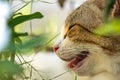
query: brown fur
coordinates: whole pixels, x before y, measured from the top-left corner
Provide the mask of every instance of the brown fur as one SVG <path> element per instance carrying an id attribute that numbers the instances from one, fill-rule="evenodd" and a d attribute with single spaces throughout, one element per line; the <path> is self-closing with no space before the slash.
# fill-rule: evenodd
<path id="1" fill-rule="evenodd" d="M 82 37 L 76 38 L 80 40 L 80 38 L 83 39 L 90 40 L 88 41 L 93 42 L 99 45 L 104 48 L 109 49 L 111 51 L 120 51 L 120 36 L 113 36 L 115 37 L 107 36 L 108 37 L 102 36 L 102 37 L 94 33 L 94 30 L 98 27 L 103 24 L 104 20 L 104 14 L 105 0 L 89 0 L 83 4 L 77 9 L 67 17 L 65 26 L 66 32 L 67 33 L 69 32 L 69 28 L 75 25 L 77 25 L 84 29 L 84 30 L 84 33 L 81 32 L 80 30 L 81 35 L 82 34 L 87 33 L 89 33 L 89 35 L 90 36 L 82 36 L 84 35 L 80 36 Z M 120 13 L 120 11 L 118 11 L 119 9 L 117 8 L 117 11 L 115 11 L 116 9 L 113 9 L 112 15 L 112 17 L 114 13 L 115 14 L 117 15 L 117 13 Z M 90 34 L 93 35 L 91 37 Z M 73 33 L 75 32 L 73 31 L 72 31 Z M 118 4 L 116 5 L 118 6 Z"/>

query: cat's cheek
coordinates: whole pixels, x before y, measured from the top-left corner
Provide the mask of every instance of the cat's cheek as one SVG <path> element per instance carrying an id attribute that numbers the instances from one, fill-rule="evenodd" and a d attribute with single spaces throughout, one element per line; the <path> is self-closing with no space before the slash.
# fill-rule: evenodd
<path id="1" fill-rule="evenodd" d="M 82 66 L 77 69 L 73 69 L 74 72 L 78 75 L 83 76 L 81 75 L 86 76 L 88 75 L 93 72 L 91 71 L 93 70 L 95 65 L 94 64 L 94 60 L 93 60 L 90 58 L 86 58 L 83 63 Z"/>
<path id="2" fill-rule="evenodd" d="M 59 44 L 59 48 L 56 52 L 56 53 L 60 58 L 65 59 L 67 60 L 68 59 L 69 60 L 70 59 L 74 57 L 75 55 L 75 51 L 71 51 L 74 49 L 73 42 L 72 42 L 67 38 L 65 39 Z"/>

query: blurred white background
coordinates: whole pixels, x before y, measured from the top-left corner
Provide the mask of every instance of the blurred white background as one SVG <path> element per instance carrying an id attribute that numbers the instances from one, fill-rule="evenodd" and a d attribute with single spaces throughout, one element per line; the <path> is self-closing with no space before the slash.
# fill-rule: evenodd
<path id="1" fill-rule="evenodd" d="M 65 4 L 63 8 L 60 7 L 57 0 L 43 0 L 50 3 L 46 3 L 36 0 L 37 2 L 34 2 L 32 6 L 31 5 L 32 4 L 30 4 L 21 10 L 17 12 L 22 12 L 24 14 L 28 14 L 32 12 L 32 13 L 38 11 L 36 12 L 41 12 L 44 16 L 45 17 L 39 20 L 35 20 L 31 21 L 32 23 L 32 32 L 31 30 L 29 26 L 30 26 L 30 22 L 27 22 L 20 25 L 18 25 L 22 27 L 17 27 L 16 31 L 17 30 L 19 32 L 24 32 L 33 33 L 38 35 L 44 33 L 48 34 L 49 35 L 54 36 L 60 32 L 61 30 L 61 28 L 64 24 L 64 22 L 67 16 L 68 15 L 75 9 L 81 5 L 85 0 L 66 0 Z M 57 57 L 54 52 L 40 52 L 36 54 L 34 54 L 34 53 L 30 55 L 24 55 L 24 59 L 27 61 L 31 61 L 30 64 L 43 75 L 49 79 L 50 79 L 63 73 L 68 70 L 64 62 Z M 75 75 L 71 73 L 68 72 L 64 74 L 63 75 L 58 77 L 52 80 L 74 80 Z M 18 9 L 25 4 L 19 0 L 14 0 L 10 3 L 12 3 L 12 11 L 16 11 Z M 39 75 L 35 72 L 33 70 L 32 79 L 33 80 L 41 80 Z M 26 70 L 28 69 L 25 65 L 26 71 L 26 72 L 29 76 L 29 72 Z M 31 6 L 32 7 L 32 11 L 31 8 Z M 29 0 L 24 0 L 27 1 Z"/>

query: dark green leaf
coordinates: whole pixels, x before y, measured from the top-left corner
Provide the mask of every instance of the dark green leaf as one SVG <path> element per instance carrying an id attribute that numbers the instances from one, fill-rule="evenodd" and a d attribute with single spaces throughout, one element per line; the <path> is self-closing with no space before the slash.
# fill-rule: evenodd
<path id="1" fill-rule="evenodd" d="M 16 31 L 13 35 L 15 36 L 13 37 L 23 37 L 28 36 L 28 33 L 27 32 L 23 33 L 16 33 Z"/>
<path id="2" fill-rule="evenodd" d="M 34 19 L 39 19 L 43 17 L 43 15 L 39 12 L 35 12 L 35 13 L 28 15 L 23 15 L 13 18 L 10 19 L 8 23 L 10 27 L 15 27 L 15 26 L 24 22 L 27 21 Z"/>

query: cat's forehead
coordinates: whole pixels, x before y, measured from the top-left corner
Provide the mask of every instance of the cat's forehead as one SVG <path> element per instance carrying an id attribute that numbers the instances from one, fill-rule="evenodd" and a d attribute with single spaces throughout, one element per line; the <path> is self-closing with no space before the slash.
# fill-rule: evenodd
<path id="1" fill-rule="evenodd" d="M 103 19 L 104 15 L 103 11 L 96 5 L 94 4 L 92 4 L 88 1 L 84 3 L 78 8 L 67 17 L 65 23 L 65 29 L 64 27 L 65 31 L 66 32 L 67 32 L 71 26 L 76 25 L 74 24 L 80 25 L 92 32 L 93 32 L 93 30 L 101 24 L 103 23 Z"/>

